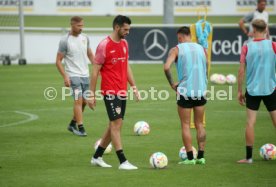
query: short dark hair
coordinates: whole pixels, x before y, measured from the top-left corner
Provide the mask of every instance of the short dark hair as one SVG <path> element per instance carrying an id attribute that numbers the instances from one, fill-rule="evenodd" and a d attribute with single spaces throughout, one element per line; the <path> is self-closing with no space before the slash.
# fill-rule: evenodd
<path id="1" fill-rule="evenodd" d="M 131 23 L 131 21 L 129 17 L 121 15 L 118 15 L 114 18 L 113 23 L 113 30 L 117 24 L 118 25 L 121 27 L 125 24 L 125 23 L 130 25 Z"/>
<path id="2" fill-rule="evenodd" d="M 77 16 L 73 16 L 71 19 L 71 23 L 74 22 L 78 23 L 82 21 L 84 19 L 81 17 Z"/>
<path id="3" fill-rule="evenodd" d="M 259 32 L 264 32 L 266 30 L 267 26 L 267 25 L 264 20 L 260 19 L 257 19 L 253 21 L 252 24 L 253 28 L 257 29 L 255 30 Z"/>
<path id="4" fill-rule="evenodd" d="M 190 28 L 186 26 L 182 26 L 184 27 L 180 27 L 177 31 L 177 34 L 181 34 L 189 36 L 191 34 L 190 29 Z"/>
<path id="5" fill-rule="evenodd" d="M 257 2 L 258 4 L 263 2 L 267 3 L 267 1 L 265 0 L 257 0 Z"/>

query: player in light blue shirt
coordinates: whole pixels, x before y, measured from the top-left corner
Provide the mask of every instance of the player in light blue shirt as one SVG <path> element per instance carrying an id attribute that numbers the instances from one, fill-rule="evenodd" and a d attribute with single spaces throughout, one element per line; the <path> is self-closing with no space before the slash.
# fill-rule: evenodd
<path id="1" fill-rule="evenodd" d="M 182 27 L 178 29 L 177 34 L 179 44 L 175 47 L 170 50 L 169 55 L 164 65 L 164 69 L 165 73 L 170 85 L 177 93 L 177 98 L 178 112 L 181 123 L 182 131 L 182 137 L 183 143 L 186 149 L 188 159 L 182 162 L 179 162 L 179 164 L 205 164 L 204 151 L 206 139 L 206 133 L 203 124 L 203 119 L 205 108 L 206 101 L 205 97 L 207 86 L 207 56 L 205 51 L 203 47 L 196 43 L 191 43 L 191 35 L 189 27 Z M 192 138 L 190 130 L 190 125 L 191 113 L 193 109 L 194 115 L 194 121 L 197 132 L 198 152 L 197 158 L 193 158 L 192 143 Z M 174 62 L 176 65 L 178 76 L 178 82 L 174 82 L 170 71 L 170 67 Z"/>
<path id="2" fill-rule="evenodd" d="M 250 42 L 243 46 L 240 60 L 240 64 L 238 80 L 238 99 L 240 104 L 242 105 L 246 104 L 247 110 L 246 139 L 246 158 L 238 161 L 238 163 L 249 163 L 249 164 L 253 162 L 252 156 L 254 140 L 254 128 L 256 120 L 257 112 L 259 107 L 262 100 L 270 114 L 273 123 L 276 128 L 276 79 L 275 75 L 276 71 L 276 43 L 269 40 L 265 39 L 267 24 L 262 19 L 257 19 L 252 22 L 253 28 L 253 32 L 254 40 Z M 244 97 L 242 86 L 245 73 L 246 73 L 246 92 Z"/>

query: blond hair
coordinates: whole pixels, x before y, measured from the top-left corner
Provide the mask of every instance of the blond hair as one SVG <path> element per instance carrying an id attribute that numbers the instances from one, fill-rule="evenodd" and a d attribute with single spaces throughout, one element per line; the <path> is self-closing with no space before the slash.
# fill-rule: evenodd
<path id="1" fill-rule="evenodd" d="M 257 29 L 255 30 L 259 32 L 264 32 L 266 30 L 267 26 L 267 25 L 264 20 L 260 19 L 257 19 L 253 21 L 252 24 L 253 28 Z"/>
<path id="2" fill-rule="evenodd" d="M 73 16 L 71 19 L 71 23 L 75 22 L 78 23 L 82 21 L 84 19 L 81 17 L 77 16 Z"/>

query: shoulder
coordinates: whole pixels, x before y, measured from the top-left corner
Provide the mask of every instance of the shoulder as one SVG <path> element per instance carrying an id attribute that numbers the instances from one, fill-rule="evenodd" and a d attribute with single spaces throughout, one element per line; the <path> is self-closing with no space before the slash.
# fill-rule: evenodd
<path id="1" fill-rule="evenodd" d="M 122 42 L 123 44 L 128 46 L 128 43 L 126 39 L 122 39 Z"/>
<path id="2" fill-rule="evenodd" d="M 61 37 L 59 45 L 65 47 L 67 46 L 68 40 L 70 35 L 69 34 L 65 34 L 67 35 L 64 35 Z"/>
<path id="3" fill-rule="evenodd" d="M 106 47 L 107 45 L 110 41 L 111 40 L 107 37 L 103 39 L 103 41 L 102 39 L 98 45 L 98 47 Z"/>
<path id="4" fill-rule="evenodd" d="M 276 42 L 272 42 L 272 47 L 274 51 L 275 55 L 276 53 Z"/>
<path id="5" fill-rule="evenodd" d="M 241 51 L 241 55 L 247 55 L 248 49 L 248 44 L 244 44 L 246 45 L 243 45 Z"/>
<path id="6" fill-rule="evenodd" d="M 82 33 L 79 35 L 83 38 L 89 39 L 88 35 L 84 33 Z"/>
<path id="7" fill-rule="evenodd" d="M 62 42 L 67 41 L 70 35 L 68 34 L 64 35 L 60 38 L 60 42 L 61 40 Z"/>
<path id="8" fill-rule="evenodd" d="M 255 10 L 255 11 L 250 12 L 245 15 L 244 18 L 253 17 L 254 15 L 255 14 L 259 12 Z"/>
<path id="9" fill-rule="evenodd" d="M 169 55 L 177 55 L 178 53 L 178 44 L 177 46 L 170 49 L 169 51 Z"/>

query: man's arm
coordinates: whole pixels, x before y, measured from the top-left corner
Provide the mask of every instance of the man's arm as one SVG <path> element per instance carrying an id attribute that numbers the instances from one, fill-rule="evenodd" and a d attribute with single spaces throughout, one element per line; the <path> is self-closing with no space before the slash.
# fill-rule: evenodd
<path id="1" fill-rule="evenodd" d="M 91 64 L 93 64 L 94 60 L 94 55 L 91 49 L 90 45 L 90 41 L 88 35 L 87 37 L 87 54 L 89 61 L 90 59 Z"/>
<path id="2" fill-rule="evenodd" d="M 128 82 L 133 90 L 134 93 L 136 97 L 137 102 L 138 101 L 140 100 L 140 96 L 138 90 L 136 86 L 134 77 L 132 71 L 132 70 L 129 64 L 128 63 L 127 76 Z"/>
<path id="3" fill-rule="evenodd" d="M 88 48 L 87 53 L 88 58 L 90 61 L 92 65 L 94 61 L 94 55 L 91 49 L 92 48 Z"/>
<path id="4" fill-rule="evenodd" d="M 268 25 L 267 24 L 267 29 L 266 38 L 269 39 L 270 39 L 270 33 Z"/>
<path id="5" fill-rule="evenodd" d="M 164 65 L 164 71 L 167 79 L 169 83 L 172 88 L 172 89 L 176 90 L 177 88 L 178 83 L 174 83 L 173 78 L 171 74 L 170 68 L 172 63 L 174 63 L 176 58 L 177 58 L 178 54 L 178 49 L 179 48 L 176 47 L 172 48 L 169 52 L 169 54 L 165 64 Z"/>
<path id="6" fill-rule="evenodd" d="M 70 80 L 68 76 L 66 74 L 62 65 L 62 61 L 64 57 L 64 54 L 60 52 L 58 52 L 56 58 L 56 65 L 58 70 L 62 76 L 64 80 L 64 85 L 67 87 L 71 86 L 70 85 Z"/>
<path id="7" fill-rule="evenodd" d="M 246 35 L 248 34 L 248 32 L 245 26 L 245 23 L 243 18 L 241 18 L 239 22 L 239 26 L 243 33 Z"/>
<path id="8" fill-rule="evenodd" d="M 205 54 L 206 60 L 206 75 L 208 78 L 209 72 L 209 62 L 208 53 L 208 49 L 203 48 Z"/>
<path id="9" fill-rule="evenodd" d="M 90 81 L 90 89 L 91 95 L 89 97 L 88 101 L 88 105 L 93 111 L 96 105 L 95 94 L 97 82 L 98 77 L 100 70 L 102 67 L 102 65 L 97 64 L 93 63 L 92 66 L 92 71 Z"/>
<path id="10" fill-rule="evenodd" d="M 247 15 L 240 19 L 239 24 L 239 26 L 243 32 L 243 33 L 249 37 L 252 37 L 253 35 L 253 33 L 249 32 L 246 27 L 245 24 L 246 23 L 248 23 L 252 21 L 254 16 L 254 13 L 253 12 L 248 14 Z"/>
<path id="11" fill-rule="evenodd" d="M 243 83 L 244 79 L 245 71 L 246 64 L 242 62 L 241 61 L 240 66 L 238 74 L 238 100 L 241 106 L 242 104 L 242 107 L 245 103 L 245 98 L 243 92 Z"/>

